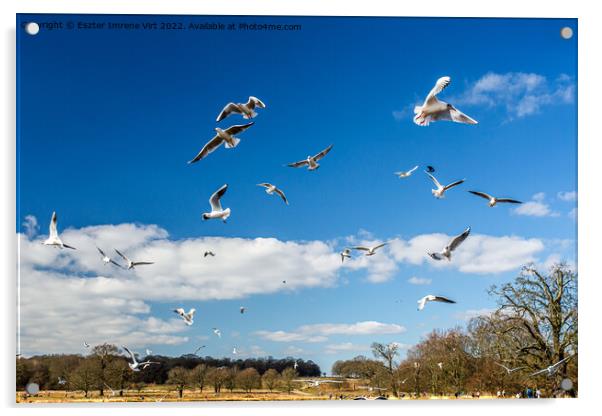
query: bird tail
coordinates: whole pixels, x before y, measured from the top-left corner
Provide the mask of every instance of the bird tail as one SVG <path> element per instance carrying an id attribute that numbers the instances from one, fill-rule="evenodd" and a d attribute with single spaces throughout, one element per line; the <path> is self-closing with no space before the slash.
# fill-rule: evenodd
<path id="1" fill-rule="evenodd" d="M 422 106 L 415 106 L 414 109 L 414 113 L 416 114 L 420 114 L 422 111 Z"/>
<path id="2" fill-rule="evenodd" d="M 222 217 L 222 221 L 223 219 L 224 221 L 228 219 L 231 213 L 231 209 L 229 208 L 228 208 L 224 210 L 225 215 Z"/>
<path id="3" fill-rule="evenodd" d="M 225 147 L 228 148 L 233 148 L 237 146 L 240 142 L 240 139 L 235 137 L 233 137 L 232 140 L 232 144 L 228 143 L 230 142 L 225 142 Z"/>

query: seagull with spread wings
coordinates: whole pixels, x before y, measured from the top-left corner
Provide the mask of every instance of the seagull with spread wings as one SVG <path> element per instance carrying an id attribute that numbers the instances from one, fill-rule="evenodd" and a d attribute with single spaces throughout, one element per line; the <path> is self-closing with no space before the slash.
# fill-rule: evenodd
<path id="1" fill-rule="evenodd" d="M 128 364 L 131 370 L 137 372 L 141 370 L 141 369 L 145 369 L 152 364 L 160 364 L 159 362 L 147 361 L 149 360 L 142 362 L 138 362 L 136 357 L 135 354 L 130 351 L 127 347 L 122 345 L 122 347 L 128 354 L 129 355 L 132 362 L 128 362 Z"/>
<path id="2" fill-rule="evenodd" d="M 256 117 L 257 113 L 254 111 L 256 107 L 262 108 L 266 107 L 264 103 L 259 99 L 251 95 L 246 103 L 235 103 L 231 102 L 226 105 L 218 116 L 216 120 L 218 122 L 226 118 L 233 113 L 241 114 L 244 119 L 250 119 Z"/>
<path id="3" fill-rule="evenodd" d="M 204 253 L 204 257 L 210 256 L 212 257 L 216 256 L 214 255 L 216 254 L 211 251 L 205 251 Z"/>
<path id="4" fill-rule="evenodd" d="M 213 329 L 212 327 L 213 333 L 217 336 L 219 337 L 217 338 L 221 338 L 221 333 L 220 329 L 214 327 Z"/>
<path id="5" fill-rule="evenodd" d="M 386 242 L 380 244 L 376 246 L 369 247 L 367 246 L 358 246 L 352 247 L 352 249 L 357 250 L 364 251 L 366 252 L 365 256 L 371 256 L 375 254 L 376 254 L 376 250 L 383 247 L 384 246 L 388 244 Z"/>
<path id="6" fill-rule="evenodd" d="M 527 367 L 522 366 L 514 368 L 510 368 L 500 363 L 495 362 L 493 363 L 504 369 L 507 373 L 508 374 L 510 374 L 519 370 L 526 368 Z"/>
<path id="7" fill-rule="evenodd" d="M 573 357 L 573 355 L 571 355 L 556 363 L 545 368 L 530 374 L 530 376 L 534 376 L 542 374 L 546 374 L 548 377 L 554 375 L 557 371 L 561 364 L 562 364 L 567 361 Z"/>
<path id="8" fill-rule="evenodd" d="M 148 265 L 155 264 L 152 262 L 135 262 L 131 260 L 115 248 L 116 253 L 126 261 L 127 265 L 127 270 L 129 270 L 133 269 L 137 266 L 144 265 Z"/>
<path id="9" fill-rule="evenodd" d="M 418 309 L 419 311 L 423 310 L 427 302 L 439 302 L 452 304 L 457 302 L 442 296 L 428 295 L 417 301 L 418 305 Z"/>
<path id="10" fill-rule="evenodd" d="M 176 308 L 178 309 L 174 309 L 174 312 L 178 314 L 184 321 L 186 325 L 191 326 L 194 322 L 193 318 L 196 311 L 196 308 L 191 308 L 187 314 L 183 308 Z"/>
<path id="11" fill-rule="evenodd" d="M 413 172 L 417 169 L 418 169 L 418 166 L 416 166 L 411 169 L 407 171 L 404 171 L 394 172 L 395 176 L 396 175 L 400 178 L 406 178 L 412 175 Z"/>
<path id="12" fill-rule="evenodd" d="M 97 247 L 97 249 L 101 256 L 101 259 L 105 265 L 110 263 L 120 268 L 124 268 L 119 264 L 117 263 L 108 256 L 105 254 L 103 250 Z"/>
<path id="13" fill-rule="evenodd" d="M 211 208 L 211 212 L 202 214 L 203 220 L 214 219 L 220 218 L 225 223 L 229 217 L 231 213 L 230 208 L 223 210 L 221 203 L 221 199 L 228 189 L 228 185 L 225 184 L 212 194 L 209 201 Z"/>
<path id="14" fill-rule="evenodd" d="M 66 248 L 76 250 L 76 248 L 72 246 L 63 243 L 58 234 L 57 223 L 57 217 L 56 212 L 53 212 L 50 223 L 49 228 L 49 237 L 42 243 L 45 245 L 53 246 L 61 249 Z"/>
<path id="15" fill-rule="evenodd" d="M 514 199 L 506 198 L 497 198 L 493 196 L 483 192 L 475 191 L 467 191 L 470 193 L 488 200 L 489 201 L 488 203 L 489 207 L 493 207 L 498 203 L 503 203 L 522 204 L 522 202 Z"/>
<path id="16" fill-rule="evenodd" d="M 251 122 L 244 125 L 234 125 L 224 130 L 218 127 L 215 128 L 216 134 L 209 142 L 208 141 L 195 158 L 188 162 L 190 164 L 195 163 L 204 158 L 215 150 L 224 143 L 225 148 L 234 148 L 240 143 L 240 139 L 234 136 L 240 133 L 252 126 L 255 122 Z"/>
<path id="17" fill-rule="evenodd" d="M 269 183 L 259 183 L 261 184 L 257 184 L 257 186 L 261 186 L 265 188 L 265 192 L 270 195 L 274 194 L 275 193 L 280 196 L 281 199 L 288 205 L 289 205 L 289 203 L 283 191 L 274 185 Z"/>
<path id="18" fill-rule="evenodd" d="M 435 85 L 429 93 L 422 106 L 417 106 L 413 109 L 415 114 L 414 123 L 421 126 L 428 126 L 431 121 L 447 120 L 459 123 L 468 124 L 478 124 L 477 121 L 466 115 L 450 104 L 437 99 L 437 95 L 443 91 L 451 82 L 451 77 L 445 76 L 438 79 Z"/>
<path id="19" fill-rule="evenodd" d="M 334 145 L 331 145 L 314 156 L 309 156 L 305 159 L 300 161 L 288 164 L 288 166 L 296 168 L 304 166 L 307 166 L 309 171 L 318 169 L 320 165 L 317 162 L 327 155 L 330 151 Z"/>
<path id="20" fill-rule="evenodd" d="M 428 175 L 435 185 L 437 189 L 432 189 L 431 191 L 434 197 L 438 199 L 440 199 L 444 198 L 444 193 L 448 190 L 463 183 L 466 179 L 459 180 L 451 183 L 445 186 L 441 185 L 437 179 L 431 174 L 427 172 L 424 172 Z"/>
<path id="21" fill-rule="evenodd" d="M 442 252 L 437 252 L 427 253 L 432 259 L 437 260 L 443 260 L 444 258 L 451 262 L 451 255 L 453 251 L 457 249 L 460 244 L 468 237 L 471 231 L 471 227 L 467 227 L 467 229 L 457 236 L 453 238 L 450 242 L 444 249 Z"/>

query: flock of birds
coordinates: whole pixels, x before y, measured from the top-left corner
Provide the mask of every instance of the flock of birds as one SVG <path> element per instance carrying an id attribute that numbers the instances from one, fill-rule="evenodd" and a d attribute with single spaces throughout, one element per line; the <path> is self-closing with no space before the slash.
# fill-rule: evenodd
<path id="1" fill-rule="evenodd" d="M 477 121 L 463 113 L 451 104 L 439 100 L 437 96 L 450 85 L 451 79 L 446 76 L 438 79 L 435 85 L 427 96 L 422 106 L 415 106 L 413 122 L 420 126 L 428 126 L 431 122 L 444 120 L 471 125 L 477 124 Z M 208 141 L 194 158 L 187 163 L 193 164 L 201 161 L 223 144 L 226 149 L 236 148 L 241 140 L 237 136 L 254 125 L 254 121 L 241 125 L 233 125 L 225 129 L 215 127 L 215 136 Z M 228 103 L 218 115 L 216 122 L 219 122 L 234 114 L 239 114 L 245 119 L 251 119 L 257 116 L 256 108 L 266 109 L 266 105 L 258 98 L 250 96 L 246 103 Z M 209 197 L 210 212 L 202 213 L 202 220 L 220 219 L 225 223 L 231 214 L 231 209 L 222 207 L 222 199 L 229 187 L 225 183 Z M 471 228 L 467 227 L 462 233 L 456 236 L 440 251 L 426 253 L 434 260 L 452 260 L 452 254 L 470 236 Z M 446 193 L 465 182 L 465 179 L 457 180 L 443 186 L 433 174 L 436 168 L 428 165 L 424 172 L 436 187 L 430 191 L 436 199 L 443 199 Z M 117 249 L 115 251 L 125 264 L 115 261 L 100 248 L 96 247 L 101 257 L 102 262 L 127 270 L 131 270 L 138 266 L 154 264 L 149 261 L 133 261 Z M 316 171 L 320 166 L 319 162 L 334 148 L 332 144 L 315 155 L 309 155 L 304 159 L 286 165 L 293 168 L 306 167 L 308 171 Z M 57 228 L 57 214 L 53 212 L 49 228 L 49 236 L 42 244 L 59 248 L 76 249 L 61 240 Z M 363 246 L 345 247 L 340 253 L 342 263 L 351 258 L 353 251 L 363 252 L 365 256 L 374 256 L 387 242 L 372 246 Z M 496 197 L 484 192 L 470 190 L 471 194 L 487 200 L 490 208 L 502 203 L 521 204 L 517 199 Z M 129 367 L 134 371 L 139 371 L 157 363 L 149 360 L 138 362 L 137 355 L 125 346 L 122 347 L 130 357 Z M 451 304 L 456 302 L 444 296 L 428 294 L 417 301 L 419 311 L 423 310 L 428 302 L 433 302 Z M 267 181 L 256 185 L 263 187 L 268 195 L 278 195 L 286 205 L 290 204 L 283 190 Z M 173 310 L 189 326 L 193 325 L 196 310 L 192 308 L 187 312 L 180 307 Z M 412 169 L 394 173 L 401 179 L 408 179 L 419 167 L 415 165 Z M 533 374 L 553 373 L 561 362 Z M 214 334 L 221 339 L 221 331 L 217 328 L 212 328 Z M 202 257 L 215 256 L 214 252 L 207 250 Z M 509 374 L 521 368 L 510 369 L 500 364 Z M 316 386 L 324 382 L 336 382 L 328 381 L 311 380 Z M 240 306 L 240 314 L 244 313 L 247 308 Z M 206 345 L 195 349 L 195 355 Z M 237 348 L 233 347 L 232 354 L 238 354 Z M 84 342 L 84 347 L 89 348 L 89 344 Z"/>

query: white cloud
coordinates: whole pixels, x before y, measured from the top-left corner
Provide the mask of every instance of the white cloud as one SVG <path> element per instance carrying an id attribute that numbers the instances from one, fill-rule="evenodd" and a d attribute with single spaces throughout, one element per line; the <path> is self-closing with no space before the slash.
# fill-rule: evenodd
<path id="1" fill-rule="evenodd" d="M 326 345 L 324 349 L 324 353 L 329 354 L 339 354 L 343 352 L 353 352 L 366 351 L 370 351 L 370 346 L 366 345 L 354 344 L 350 342 L 343 342 L 345 343 L 331 344 Z"/>
<path id="2" fill-rule="evenodd" d="M 37 233 L 39 229 L 39 225 L 36 217 L 32 215 L 27 215 L 26 217 L 25 215 L 22 225 L 27 236 L 29 238 L 33 238 Z"/>
<path id="3" fill-rule="evenodd" d="M 532 73 L 512 72 L 501 74 L 489 72 L 472 84 L 463 95 L 449 100 L 458 104 L 464 104 L 494 107 L 503 105 L 508 115 L 509 119 L 520 118 L 539 113 L 543 107 L 558 104 L 573 104 L 575 94 L 575 84 L 571 78 L 564 74 L 551 81 L 543 75 Z"/>
<path id="4" fill-rule="evenodd" d="M 349 336 L 360 335 L 389 334 L 401 333 L 406 331 L 405 327 L 395 324 L 389 324 L 373 321 L 364 321 L 351 324 L 338 324 L 328 323 L 304 325 L 290 332 L 280 330 L 276 331 L 265 331 L 267 330 L 256 331 L 255 335 L 267 340 L 277 342 L 293 342 L 297 341 L 306 342 L 322 342 L 327 340 L 328 336 L 337 335 L 345 335 Z"/>
<path id="5" fill-rule="evenodd" d="M 568 214 L 569 218 L 573 219 L 573 220 L 577 219 L 578 211 L 578 210 L 575 206 Z"/>
<path id="6" fill-rule="evenodd" d="M 524 203 L 515 208 L 512 212 L 518 215 L 528 216 L 543 217 L 555 217 L 559 215 L 556 211 L 553 211 L 549 205 L 545 201 L 545 194 L 542 192 L 533 195 L 532 200 Z"/>
<path id="7" fill-rule="evenodd" d="M 558 192 L 557 195 L 558 199 L 568 202 L 576 201 L 577 199 L 577 192 L 575 191 L 567 191 L 565 192 Z"/>
<path id="8" fill-rule="evenodd" d="M 481 316 L 489 315 L 495 311 L 495 309 L 487 308 L 484 308 L 480 309 L 470 309 L 465 311 L 459 312 L 454 314 L 454 318 L 458 319 L 459 320 L 469 321 L 471 319 L 476 317 Z"/>
<path id="9" fill-rule="evenodd" d="M 419 285 L 429 285 L 432 283 L 432 279 L 428 278 L 421 278 L 414 276 L 410 278 L 409 277 L 408 281 L 410 284 Z"/>

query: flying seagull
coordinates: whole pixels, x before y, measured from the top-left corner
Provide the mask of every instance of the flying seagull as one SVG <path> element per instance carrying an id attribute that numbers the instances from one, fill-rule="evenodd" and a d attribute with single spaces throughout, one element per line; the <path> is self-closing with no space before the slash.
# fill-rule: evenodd
<path id="1" fill-rule="evenodd" d="M 561 364 L 567 361 L 574 356 L 571 355 L 554 364 L 549 366 L 545 368 L 530 374 L 530 376 L 534 376 L 542 374 L 546 374 L 547 376 L 551 376 L 555 374 Z"/>
<path id="2" fill-rule="evenodd" d="M 510 374 L 521 369 L 527 368 L 523 366 L 514 368 L 509 368 L 502 364 L 495 362 L 493 363 L 504 369 L 507 373 L 508 374 Z"/>
<path id="3" fill-rule="evenodd" d="M 426 98 L 422 106 L 417 106 L 413 109 L 415 114 L 414 123 L 421 126 L 428 126 L 431 121 L 446 120 L 467 124 L 478 124 L 478 122 L 470 117 L 464 114 L 452 105 L 448 103 L 438 100 L 436 96 L 448 86 L 451 81 L 450 77 L 446 76 L 438 79 L 435 85 Z"/>
<path id="4" fill-rule="evenodd" d="M 437 365 L 441 371 L 443 368 L 443 362 L 438 362 Z"/>
<path id="5" fill-rule="evenodd" d="M 42 244 L 52 246 L 59 248 L 64 249 L 62 248 L 67 248 L 75 250 L 75 247 L 64 244 L 58 235 L 57 224 L 57 217 L 56 212 L 53 212 L 50 223 L 49 228 L 49 237 Z"/>
<path id="6" fill-rule="evenodd" d="M 205 251 L 204 253 L 204 257 L 210 256 L 214 257 L 215 255 L 216 254 L 211 251 Z"/>
<path id="7" fill-rule="evenodd" d="M 202 345 L 200 346 L 194 351 L 193 355 L 196 355 L 201 349 L 206 347 L 206 345 Z"/>
<path id="8" fill-rule="evenodd" d="M 343 263 L 346 257 L 347 258 L 351 259 L 351 249 L 349 248 L 344 248 L 344 249 L 340 254 L 341 258 L 341 262 Z"/>
<path id="9" fill-rule="evenodd" d="M 90 348 L 90 344 L 88 344 L 84 339 L 83 344 L 84 348 Z"/>
<path id="10" fill-rule="evenodd" d="M 437 188 L 438 189 L 433 189 L 431 190 L 434 197 L 440 199 L 444 198 L 444 192 L 458 185 L 462 184 L 465 180 L 466 179 L 459 180 L 451 183 L 445 186 L 441 185 L 437 179 L 434 176 L 427 172 L 425 172 L 431 179 Z"/>
<path id="11" fill-rule="evenodd" d="M 251 96 L 248 99 L 247 103 L 235 103 L 231 102 L 226 105 L 218 116 L 215 122 L 218 122 L 228 117 L 230 114 L 235 113 L 241 114 L 245 119 L 250 119 L 256 117 L 257 113 L 254 111 L 255 107 L 264 108 L 266 107 L 264 103 L 259 99 L 255 97 Z"/>
<path id="12" fill-rule="evenodd" d="M 142 265 L 148 265 L 155 264 L 152 262 L 135 262 L 131 260 L 123 254 L 116 249 L 115 250 L 119 256 L 120 256 L 126 261 L 128 270 L 133 269 L 137 266 Z"/>
<path id="13" fill-rule="evenodd" d="M 146 352 L 146 356 L 148 356 L 152 355 L 152 351 L 150 349 L 146 349 L 145 354 Z"/>
<path id="14" fill-rule="evenodd" d="M 352 247 L 352 249 L 357 250 L 366 251 L 366 256 L 371 256 L 375 254 L 376 254 L 376 250 L 386 245 L 387 244 L 386 242 L 372 247 L 362 246 L 358 246 Z"/>
<path id="15" fill-rule="evenodd" d="M 218 336 L 218 338 L 221 338 L 221 331 L 217 328 L 212 328 L 214 334 Z"/>
<path id="16" fill-rule="evenodd" d="M 408 171 L 402 171 L 393 173 L 398 176 L 400 178 L 406 178 L 412 175 L 413 172 L 417 169 L 418 169 L 418 165 L 414 167 Z"/>
<path id="17" fill-rule="evenodd" d="M 285 284 L 286 284 L 286 280 L 283 280 L 282 283 Z"/>
<path id="18" fill-rule="evenodd" d="M 296 168 L 298 167 L 307 166 L 309 170 L 314 170 L 318 169 L 320 165 L 317 162 L 329 153 L 333 146 L 332 144 L 325 149 L 313 156 L 309 156 L 305 159 L 300 161 L 288 164 L 288 166 Z"/>
<path id="19" fill-rule="evenodd" d="M 124 268 L 119 264 L 117 263 L 105 254 L 104 251 L 97 247 L 97 249 L 101 255 L 101 258 L 105 265 L 110 263 L 115 265 L 120 268 Z"/>
<path id="20" fill-rule="evenodd" d="M 238 354 L 236 347 L 233 347 L 232 354 L 234 355 Z"/>
<path id="21" fill-rule="evenodd" d="M 449 261 L 451 261 L 451 256 L 452 252 L 469 236 L 471 229 L 469 226 L 466 230 L 459 235 L 453 238 L 450 242 L 444 249 L 442 252 L 436 253 L 438 252 L 428 253 L 428 254 L 432 259 L 437 260 L 442 260 L 445 258 Z"/>
<path id="22" fill-rule="evenodd" d="M 65 385 L 67 381 L 63 378 L 59 376 L 58 379 L 57 384 L 61 385 Z"/>
<path id="23" fill-rule="evenodd" d="M 275 186 L 269 183 L 259 183 L 261 184 L 257 184 L 257 186 L 261 186 L 266 188 L 265 192 L 270 195 L 274 193 L 278 194 L 281 198 L 287 205 L 289 204 L 287 199 L 283 191 Z"/>
<path id="24" fill-rule="evenodd" d="M 522 202 L 520 201 L 508 198 L 497 198 L 488 194 L 483 192 L 473 191 L 467 191 L 472 194 L 476 195 L 488 200 L 490 202 L 488 203 L 489 207 L 493 207 L 498 203 L 506 203 L 521 204 Z"/>
<path id="25" fill-rule="evenodd" d="M 193 318 L 196 310 L 193 308 L 190 309 L 188 313 L 187 314 L 183 308 L 176 308 L 178 309 L 174 309 L 174 312 L 178 314 L 184 321 L 186 325 L 191 326 L 194 322 Z"/>
<path id="26" fill-rule="evenodd" d="M 138 362 L 135 355 L 125 346 L 122 345 L 122 347 L 129 355 L 132 362 L 128 364 L 132 371 L 138 372 L 141 369 L 145 369 L 152 364 L 161 364 L 158 362 L 146 361 L 142 362 Z"/>
<path id="27" fill-rule="evenodd" d="M 450 303 L 456 303 L 456 302 L 445 297 L 432 295 L 428 295 L 424 297 L 417 301 L 418 305 L 418 309 L 419 311 L 423 310 L 427 302 L 433 301 L 437 302 Z"/>
<path id="28" fill-rule="evenodd" d="M 202 217 L 204 220 L 221 218 L 224 224 L 229 217 L 231 213 L 230 207 L 224 210 L 221 205 L 221 198 L 226 192 L 228 188 L 228 184 L 225 184 L 210 196 L 209 202 L 211 207 L 211 212 L 202 214 Z"/>
<path id="29" fill-rule="evenodd" d="M 216 134 L 209 142 L 208 141 L 195 158 L 188 162 L 190 164 L 197 162 L 204 158 L 218 148 L 221 144 L 225 143 L 225 148 L 234 148 L 240 143 L 240 139 L 234 136 L 240 133 L 252 126 L 255 122 L 251 122 L 244 125 L 234 125 L 224 130 L 218 127 L 215 128 Z"/>
<path id="30" fill-rule="evenodd" d="M 295 360 L 293 368 L 294 368 L 295 371 L 298 367 L 298 363 L 297 360 Z"/>
<path id="31" fill-rule="evenodd" d="M 240 310 L 240 314 L 244 314 L 245 310 L 246 312 L 246 307 L 242 306 L 241 306 L 239 310 Z"/>

